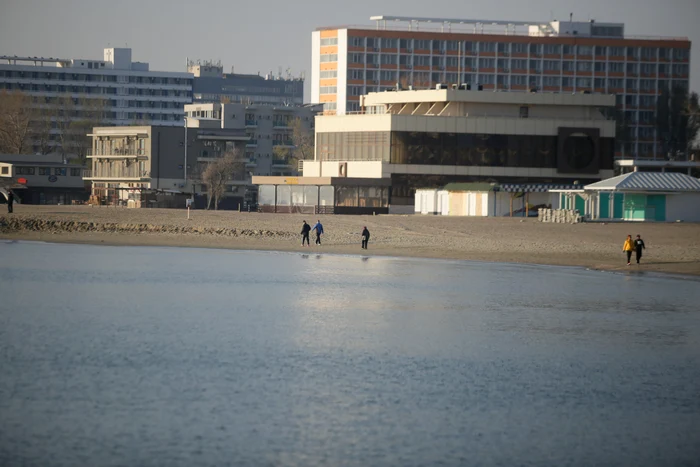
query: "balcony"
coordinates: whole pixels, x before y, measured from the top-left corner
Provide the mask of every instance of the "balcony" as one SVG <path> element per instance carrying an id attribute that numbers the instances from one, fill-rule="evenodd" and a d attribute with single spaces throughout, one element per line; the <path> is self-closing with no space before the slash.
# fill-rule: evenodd
<path id="1" fill-rule="evenodd" d="M 151 178 L 149 171 L 140 170 L 136 167 L 112 167 L 111 171 L 107 168 L 100 168 L 96 170 L 91 170 L 87 169 L 83 170 L 83 179 L 88 181 L 105 180 L 134 181 L 149 181 Z"/>
<path id="2" fill-rule="evenodd" d="M 273 140 L 273 147 L 278 147 L 293 148 L 294 144 L 292 140 Z"/>
<path id="3" fill-rule="evenodd" d="M 257 139 L 251 139 L 246 142 L 246 146 L 247 148 L 250 147 L 250 148 L 257 147 L 258 143 Z"/>
<path id="4" fill-rule="evenodd" d="M 282 169 L 289 167 L 289 163 L 286 160 L 282 159 L 273 159 L 272 162 L 272 167 L 275 168 L 284 168 Z"/>
<path id="5" fill-rule="evenodd" d="M 252 168 L 257 167 L 257 163 L 254 159 L 250 159 L 246 161 L 245 162 L 245 167 L 248 168 Z"/>
<path id="6" fill-rule="evenodd" d="M 273 121 L 273 128 L 276 129 L 282 129 L 289 128 L 289 122 L 285 121 Z"/>
<path id="7" fill-rule="evenodd" d="M 246 119 L 245 122 L 245 127 L 248 128 L 257 128 L 258 126 L 258 122 L 255 120 L 250 120 Z"/>
<path id="8" fill-rule="evenodd" d="M 134 158 L 140 158 L 138 157 L 146 158 L 146 150 L 144 149 L 133 147 L 119 147 L 115 148 L 107 148 L 89 149 L 87 152 L 87 158 L 106 158 L 104 159 L 113 158 L 117 159 Z"/>

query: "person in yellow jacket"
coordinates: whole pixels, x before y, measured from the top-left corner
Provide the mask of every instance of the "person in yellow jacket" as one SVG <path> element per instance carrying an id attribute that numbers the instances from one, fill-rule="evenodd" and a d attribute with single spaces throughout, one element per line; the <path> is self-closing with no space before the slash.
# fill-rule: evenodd
<path id="1" fill-rule="evenodd" d="M 634 242 L 631 235 L 628 235 L 624 243 L 623 248 L 623 252 L 625 252 L 627 256 L 627 265 L 629 266 L 631 263 L 631 256 L 634 251 L 635 251 L 635 247 Z"/>

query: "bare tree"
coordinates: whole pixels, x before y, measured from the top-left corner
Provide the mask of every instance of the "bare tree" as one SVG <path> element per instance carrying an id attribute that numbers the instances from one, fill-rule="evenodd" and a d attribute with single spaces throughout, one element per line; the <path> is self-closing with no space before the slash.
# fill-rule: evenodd
<path id="1" fill-rule="evenodd" d="M 5 153 L 18 154 L 23 154 L 31 151 L 32 114 L 31 99 L 25 94 L 21 92 L 7 92 L 3 90 L 0 94 L 0 151 Z"/>
<path id="2" fill-rule="evenodd" d="M 292 145 L 292 148 L 278 146 L 272 149 L 276 158 L 283 160 L 288 164 L 296 169 L 299 160 L 303 160 L 312 159 L 314 155 L 315 141 L 315 134 L 307 127 L 306 127 L 301 119 L 297 117 L 291 121 L 291 126 L 292 131 L 290 136 Z"/>
<path id="3" fill-rule="evenodd" d="M 226 190 L 226 186 L 228 181 L 233 179 L 238 174 L 242 174 L 245 166 L 241 154 L 241 150 L 237 150 L 228 151 L 215 161 L 208 164 L 202 174 L 202 182 L 206 184 L 208 193 L 208 198 L 207 209 L 210 209 L 213 199 L 214 203 L 214 210 L 218 209 L 219 202 Z"/>

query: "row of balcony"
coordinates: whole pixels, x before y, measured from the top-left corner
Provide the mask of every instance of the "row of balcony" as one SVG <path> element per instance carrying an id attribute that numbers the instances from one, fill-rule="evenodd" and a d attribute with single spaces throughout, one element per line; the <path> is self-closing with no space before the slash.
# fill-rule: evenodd
<path id="1" fill-rule="evenodd" d="M 96 170 L 86 169 L 83 170 L 83 178 L 90 180 L 118 179 L 121 180 L 136 180 L 141 181 L 150 180 L 151 176 L 149 171 L 140 170 L 138 167 L 114 167 L 110 170 L 104 168 L 100 168 Z"/>
<path id="2" fill-rule="evenodd" d="M 146 149 L 127 146 L 126 147 L 104 148 L 92 148 L 87 150 L 87 157 L 93 158 L 102 157 L 131 157 L 146 156 Z"/>

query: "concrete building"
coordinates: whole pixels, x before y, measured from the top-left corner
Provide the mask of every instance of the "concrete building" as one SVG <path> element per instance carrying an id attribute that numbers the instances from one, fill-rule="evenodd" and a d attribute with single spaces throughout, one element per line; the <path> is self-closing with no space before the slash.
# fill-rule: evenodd
<path id="1" fill-rule="evenodd" d="M 358 191 L 360 187 L 337 189 L 334 206 L 353 212 L 414 212 L 415 190 L 421 188 L 440 188 L 451 182 L 481 182 L 505 184 L 555 184 L 590 183 L 613 176 L 613 161 L 615 122 L 605 117 L 600 109 L 615 106 L 615 96 L 602 94 L 500 93 L 461 89 L 428 90 L 371 93 L 360 100 L 364 113 L 316 116 L 316 159 L 303 161 L 303 176 L 332 181 L 336 179 L 375 180 L 377 190 L 386 185 L 378 182 L 391 181 L 387 206 L 376 204 L 377 199 L 383 204 L 385 198 Z M 264 185 L 283 185 L 301 182 L 280 177 L 254 178 L 253 183 Z"/>
<path id="2" fill-rule="evenodd" d="M 197 103 L 239 103 L 253 105 L 301 106 L 304 102 L 304 77 L 293 78 L 289 73 L 284 78 L 281 74 L 275 75 L 270 73 L 263 76 L 251 74 L 224 73 L 220 63 L 188 61 L 188 72 L 193 74 L 194 78 L 193 87 L 193 101 Z"/>
<path id="3" fill-rule="evenodd" d="M 560 204 L 563 209 L 578 209 L 588 220 L 610 220 L 676 222 L 674 221 L 700 222 L 700 180 L 682 173 L 632 172 L 588 185 L 578 190 L 568 189 L 560 191 Z"/>
<path id="4" fill-rule="evenodd" d="M 235 129 L 183 128 L 159 126 L 128 126 L 124 127 L 94 127 L 92 134 L 92 149 L 88 156 L 92 166 L 85 174 L 85 180 L 90 182 L 92 195 L 98 197 L 103 204 L 129 205 L 129 200 L 140 201 L 142 191 L 160 191 L 196 193 L 204 192 L 200 176 L 207 164 L 228 150 L 242 148 L 247 140 L 244 131 Z M 236 180 L 230 180 L 226 204 L 238 204 L 243 202 L 247 181 L 241 172 Z"/>
<path id="5" fill-rule="evenodd" d="M 60 154 L 51 154 L 49 155 L 0 155 L 0 187 L 5 195 L 8 189 L 13 189 L 22 204 L 65 205 L 88 200 L 89 190 L 83 180 L 84 166 L 77 164 L 67 163 Z"/>
<path id="6" fill-rule="evenodd" d="M 249 175 L 296 175 L 297 167 L 291 166 L 288 161 L 281 158 L 275 152 L 275 148 L 291 149 L 295 146 L 292 137 L 292 124 L 295 119 L 299 120 L 304 130 L 314 134 L 314 116 L 322 110 L 320 105 L 290 106 L 219 103 L 197 103 L 185 106 L 188 126 L 194 128 L 214 128 L 244 131 L 248 138 L 244 153 L 247 160 L 247 171 Z"/>
<path id="7" fill-rule="evenodd" d="M 617 108 L 629 123 L 631 140 L 618 150 L 618 157 L 637 158 L 661 158 L 663 144 L 655 129 L 656 100 L 663 89 L 681 88 L 688 92 L 689 82 L 690 41 L 686 38 L 624 36 L 624 24 L 616 23 L 565 21 L 535 22 L 389 16 L 375 16 L 376 27 L 322 27 L 312 33 L 311 101 L 323 103 L 326 111 L 342 114 L 361 110 L 360 97 L 368 93 L 392 89 L 399 85 L 416 89 L 434 88 L 438 83 L 482 85 L 484 90 L 526 91 L 534 88 L 542 92 L 615 94 Z"/>
<path id="8" fill-rule="evenodd" d="M 98 108 L 104 116 L 100 123 L 104 125 L 123 125 L 144 122 L 160 126 L 183 126 L 183 105 L 192 102 L 192 91 L 193 77 L 191 73 L 150 71 L 148 63 L 132 61 L 132 51 L 128 48 L 105 48 L 103 59 L 71 59 L 34 57 L 0 56 L 0 90 L 20 91 L 32 97 L 37 107 L 43 109 L 57 103 L 60 98 L 70 96 L 75 106 L 74 120 L 85 119 L 88 112 Z M 55 145 L 59 140 L 60 128 L 54 123 L 51 138 Z"/>

